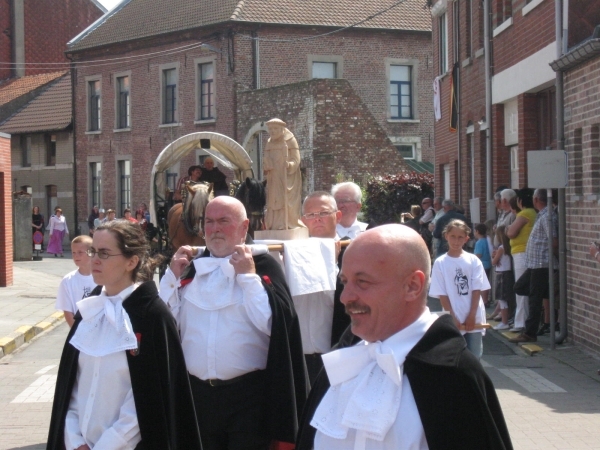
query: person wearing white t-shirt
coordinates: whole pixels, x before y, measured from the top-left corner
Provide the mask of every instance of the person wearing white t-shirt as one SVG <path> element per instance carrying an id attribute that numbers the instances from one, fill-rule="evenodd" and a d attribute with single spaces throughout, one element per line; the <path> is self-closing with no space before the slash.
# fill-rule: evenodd
<path id="1" fill-rule="evenodd" d="M 337 234 L 341 238 L 347 237 L 353 239 L 366 230 L 368 224 L 357 220 L 358 213 L 360 212 L 362 205 L 362 193 L 359 186 L 352 182 L 343 182 L 333 186 L 331 193 L 335 200 L 338 208 L 342 215 L 336 227 Z"/>
<path id="2" fill-rule="evenodd" d="M 69 326 L 72 327 L 74 320 L 74 316 L 77 311 L 77 302 L 88 297 L 96 286 L 91 273 L 91 257 L 86 253 L 92 245 L 92 237 L 81 235 L 73 239 L 71 243 L 71 248 L 73 260 L 78 269 L 71 272 L 64 277 L 60 284 L 55 305 L 56 309 L 64 311 L 65 319 Z"/>
<path id="3" fill-rule="evenodd" d="M 484 333 L 484 329 L 475 327 L 486 323 L 485 309 L 480 292 L 491 288 L 481 261 L 476 255 L 464 251 L 463 247 L 468 241 L 471 230 L 462 220 L 454 219 L 445 226 L 443 234 L 448 243 L 449 251 L 435 260 L 432 272 L 429 296 L 439 299 L 444 310 L 450 313 L 465 339 L 468 348 L 477 358 L 481 358 L 483 351 L 482 337 Z"/>

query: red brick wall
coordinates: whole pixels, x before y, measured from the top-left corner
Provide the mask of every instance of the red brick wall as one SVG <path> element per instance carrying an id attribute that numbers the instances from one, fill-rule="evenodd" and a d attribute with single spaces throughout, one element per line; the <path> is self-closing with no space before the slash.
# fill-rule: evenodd
<path id="1" fill-rule="evenodd" d="M 0 61 L 8 62 L 12 61 L 12 41 L 11 36 L 12 32 L 11 27 L 12 7 L 11 9 L 12 0 L 0 0 Z M 0 66 L 0 80 L 10 78 L 12 74 L 11 68 L 7 66 Z"/>
<path id="2" fill-rule="evenodd" d="M 13 284 L 13 263 L 12 208 L 11 185 L 11 162 L 10 139 L 9 135 L 0 133 L 0 287 L 5 287 Z"/>
<path id="3" fill-rule="evenodd" d="M 526 5 L 524 0 L 513 1 L 512 25 L 493 39 L 493 73 L 499 73 L 523 59 L 535 53 L 555 41 L 554 1 L 544 1 L 525 16 L 522 15 L 521 8 Z"/>
<path id="4" fill-rule="evenodd" d="M 102 157 L 103 207 L 113 207 L 116 202 L 116 158 L 120 155 L 132 155 L 132 203 L 148 202 L 150 195 L 148 174 L 158 153 L 168 144 L 179 137 L 195 131 L 215 131 L 226 135 L 241 143 L 249 130 L 235 126 L 246 119 L 236 109 L 239 93 L 253 87 L 251 41 L 237 36 L 233 45 L 234 58 L 228 59 L 227 35 L 215 38 L 213 32 L 224 30 L 204 29 L 198 31 L 115 47 L 110 50 L 113 57 L 134 56 L 177 48 L 191 43 L 208 42 L 224 53 L 216 54 L 204 49 L 195 49 L 170 55 L 162 55 L 128 64 L 123 62 L 112 66 L 86 67 L 78 70 L 75 88 L 76 98 L 75 102 L 77 183 L 78 221 L 83 221 L 89 210 L 88 197 L 88 156 Z M 308 80 L 308 54 L 341 55 L 344 59 L 344 74 L 358 98 L 353 100 L 366 106 L 372 116 L 372 120 L 392 136 L 420 136 L 423 159 L 431 161 L 433 157 L 430 134 L 432 126 L 431 73 L 431 46 L 429 33 L 390 33 L 356 30 L 337 34 L 324 45 L 317 40 L 294 44 L 293 52 L 284 45 L 262 41 L 260 55 L 262 87 Z M 420 123 L 391 123 L 386 120 L 385 57 L 419 60 L 418 103 Z M 194 124 L 195 110 L 195 75 L 194 58 L 216 56 L 216 108 L 217 118 L 215 123 Z M 160 104 L 159 65 L 179 62 L 178 107 L 181 127 L 160 127 Z M 131 131 L 113 133 L 115 119 L 113 73 L 131 70 Z M 86 76 L 102 76 L 102 132 L 98 134 L 86 134 Z M 313 31 L 272 27 L 263 27 L 258 34 L 262 37 L 299 36 Z M 104 58 L 106 50 L 95 50 L 79 56 L 83 61 Z M 180 174 L 195 161 L 191 155 L 181 162 Z M 354 165 L 367 164 L 360 153 L 352 155 Z M 323 162 L 331 172 L 336 173 L 338 160 Z M 280 107 L 277 116 L 288 116 L 288 112 Z M 238 29 L 239 33 L 249 35 L 252 30 Z M 347 148 L 360 144 L 348 143 Z"/>
<path id="5" fill-rule="evenodd" d="M 600 241 L 600 188 L 599 184 L 600 152 L 599 136 L 600 120 L 600 105 L 597 100 L 600 95 L 600 56 L 584 63 L 565 75 L 565 105 L 570 111 L 571 120 L 566 120 L 565 127 L 566 150 L 569 154 L 570 161 L 576 158 L 580 160 L 581 182 L 578 193 L 572 182 L 566 191 L 567 209 L 566 213 L 567 227 L 567 289 L 569 336 L 572 340 L 595 352 L 600 352 L 600 337 L 597 332 L 600 327 L 600 302 L 597 295 L 600 290 L 600 267 L 589 255 L 588 250 L 591 241 Z M 575 179 L 575 167 L 569 166 L 569 181 Z M 577 134 L 581 134 L 581 144 L 574 139 Z"/>

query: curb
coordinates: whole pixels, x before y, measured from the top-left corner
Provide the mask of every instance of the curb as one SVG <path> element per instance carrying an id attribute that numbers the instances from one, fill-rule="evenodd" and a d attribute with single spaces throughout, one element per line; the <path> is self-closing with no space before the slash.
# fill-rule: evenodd
<path id="1" fill-rule="evenodd" d="M 60 311 L 57 311 L 40 322 L 33 326 L 24 325 L 8 335 L 4 337 L 0 338 L 0 358 L 12 353 L 18 348 L 24 344 L 32 340 L 34 337 L 39 335 L 48 330 L 55 325 L 64 320 L 64 312 Z"/>

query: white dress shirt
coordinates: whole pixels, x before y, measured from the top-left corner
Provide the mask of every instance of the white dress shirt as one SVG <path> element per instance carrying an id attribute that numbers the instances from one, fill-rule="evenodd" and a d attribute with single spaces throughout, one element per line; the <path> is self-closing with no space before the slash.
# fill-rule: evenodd
<path id="1" fill-rule="evenodd" d="M 160 283 L 160 297 L 167 303 L 178 323 L 181 334 L 182 346 L 188 370 L 191 374 L 202 380 L 215 379 L 228 380 L 250 372 L 266 368 L 271 329 L 271 310 L 266 292 L 258 275 L 226 273 L 220 268 L 202 275 L 198 268 L 207 258 L 199 258 L 193 261 L 197 268 L 196 276 L 190 284 L 180 289 L 180 282 L 169 268 Z M 212 294 L 204 288 L 205 292 L 201 299 L 198 293 L 198 287 L 207 286 L 215 288 Z M 227 261 L 231 258 L 211 258 L 214 260 Z M 223 296 L 223 287 L 228 291 L 227 298 Z"/>
<path id="2" fill-rule="evenodd" d="M 101 295 L 82 300 L 79 304 L 88 303 L 87 307 L 80 308 L 83 318 L 71 342 L 75 341 L 75 347 L 80 349 L 76 382 L 73 388 L 65 425 L 65 444 L 67 450 L 75 449 L 85 444 L 96 450 L 132 450 L 141 440 L 128 365 L 122 339 L 106 339 L 111 329 L 114 336 L 126 337 L 131 334 L 129 318 L 122 307 L 123 300 L 129 296 L 136 286 L 132 285 L 114 297 L 106 297 L 105 291 Z M 88 348 L 100 356 L 92 356 L 84 351 Z M 78 342 L 76 338 L 81 330 L 82 337 Z M 124 347 L 137 348 L 137 343 Z M 123 326 L 126 330 L 118 332 Z"/>
<path id="3" fill-rule="evenodd" d="M 68 235 L 69 232 L 65 217 L 66 216 L 62 215 L 59 217 L 55 215 L 52 215 L 50 219 L 49 235 L 52 235 L 53 231 L 53 230 L 62 231 L 64 230 Z"/>
<path id="4" fill-rule="evenodd" d="M 311 425 L 317 429 L 314 444 L 314 450 L 368 449 L 373 450 L 382 450 L 386 449 L 405 450 L 428 449 L 423 427 L 408 378 L 403 372 L 403 366 L 406 356 L 419 341 L 437 318 L 427 309 L 414 323 L 382 342 L 368 343 L 362 341 L 356 346 L 335 351 L 323 356 L 324 363 L 331 385 L 312 418 Z"/>
<path id="5" fill-rule="evenodd" d="M 344 227 L 339 222 L 336 226 L 337 235 L 341 238 L 348 237 L 352 239 L 356 238 L 359 234 L 367 229 L 368 224 L 355 220 L 353 224 L 349 227 Z"/>
<path id="6" fill-rule="evenodd" d="M 301 333 L 302 345 L 304 354 L 325 353 L 331 350 L 331 336 L 333 316 L 334 297 L 335 291 L 322 291 L 293 297 L 294 304 L 299 321 Z"/>

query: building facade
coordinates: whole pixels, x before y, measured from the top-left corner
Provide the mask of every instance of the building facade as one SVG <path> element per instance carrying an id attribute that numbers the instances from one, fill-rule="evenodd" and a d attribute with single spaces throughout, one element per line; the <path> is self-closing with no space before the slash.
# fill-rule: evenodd
<path id="1" fill-rule="evenodd" d="M 369 151 L 378 151 L 359 143 L 357 153 L 339 153 L 343 160 L 338 171 L 332 165 L 325 178 L 314 173 L 308 149 L 303 148 L 303 166 L 307 190 L 329 188 L 338 176 L 351 176 L 359 182 L 368 174 L 387 173 L 387 169 L 401 167 L 405 157 L 426 161 L 433 161 L 431 128 L 433 121 L 429 82 L 432 68 L 430 21 L 420 2 L 412 0 L 390 9 L 396 1 L 367 1 L 359 8 L 355 2 L 333 5 L 324 1 L 266 5 L 264 1 L 249 0 L 237 9 L 238 2 L 197 2 L 178 0 L 177 5 L 165 6 L 164 2 L 132 0 L 123 4 L 69 44 L 68 53 L 76 61 L 75 106 L 75 134 L 77 154 L 77 191 L 88 193 L 79 200 L 78 211 L 87 211 L 93 203 L 116 208 L 119 214 L 126 206 L 148 201 L 150 194 L 148 175 L 158 153 L 173 140 L 195 131 L 211 131 L 229 136 L 244 146 L 253 159 L 255 176 L 261 178 L 261 145 L 266 137 L 264 122 L 273 117 L 252 115 L 252 108 L 247 104 L 248 92 L 287 89 L 292 92 L 298 84 L 315 78 L 344 79 L 362 104 L 355 106 L 356 113 L 343 107 L 338 113 L 363 118 L 363 104 L 369 113 L 368 122 L 389 137 L 385 145 L 397 150 L 388 163 L 366 167 L 357 173 L 346 162 L 368 166 Z M 301 120 L 283 105 L 257 105 L 256 110 L 284 119 L 296 135 L 313 135 L 327 133 L 326 121 L 336 122 L 335 117 L 323 117 L 320 128 L 314 122 Z M 200 149 L 171 169 L 173 182 L 204 154 Z M 152 16 L 169 17 L 150 31 L 144 21 Z M 330 139 L 344 140 L 344 130 L 336 128 Z M 332 96 L 321 101 L 334 103 L 339 100 L 332 89 L 326 89 Z M 116 59 L 114 65 L 96 63 L 110 55 Z M 360 26 L 347 27 L 371 15 L 375 17 Z M 300 122 L 315 125 L 304 129 L 293 129 Z M 305 110 L 309 115 L 315 112 L 310 106 L 309 94 Z M 357 148 L 357 143 L 348 141 L 348 148 Z"/>

